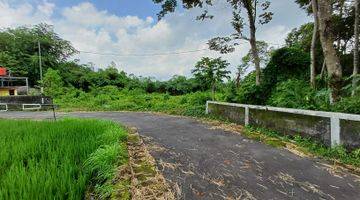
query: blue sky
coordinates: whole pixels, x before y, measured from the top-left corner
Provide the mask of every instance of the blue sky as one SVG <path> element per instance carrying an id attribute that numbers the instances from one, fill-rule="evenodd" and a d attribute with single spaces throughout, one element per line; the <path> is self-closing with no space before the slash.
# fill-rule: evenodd
<path id="1" fill-rule="evenodd" d="M 156 5 L 150 0 L 95 0 L 89 1 L 73 0 L 0 0 L 0 28 L 15 27 L 22 25 L 30 26 L 40 23 L 47 23 L 53 25 L 56 32 L 63 38 L 71 42 L 77 50 L 119 55 L 101 55 L 81 53 L 70 59 L 80 59 L 80 63 L 92 63 L 97 68 L 103 68 L 109 65 L 112 61 L 116 63 L 119 70 L 138 75 L 155 77 L 159 79 L 167 79 L 174 75 L 191 75 L 191 71 L 196 61 L 205 56 L 212 57 L 222 57 L 231 63 L 230 69 L 234 72 L 241 59 L 249 50 L 249 45 L 245 42 L 238 46 L 235 52 L 227 55 L 221 55 L 216 52 L 204 50 L 186 54 L 176 55 L 146 56 L 135 57 L 128 55 L 141 54 L 179 52 L 207 49 L 207 40 L 219 36 L 227 36 L 233 32 L 230 22 L 232 17 L 231 12 L 224 0 L 218 0 L 210 10 L 215 16 L 213 20 L 201 22 L 194 20 L 202 11 L 198 9 L 186 10 L 181 9 L 174 13 L 168 15 L 159 22 L 156 15 L 160 9 L 160 5 Z M 271 23 L 258 28 L 257 38 L 263 40 L 277 47 L 282 45 L 287 34 L 294 28 L 312 19 L 291 0 L 273 0 L 270 8 L 275 14 Z"/>
<path id="2" fill-rule="evenodd" d="M 152 0 L 93 0 L 89 1 L 86 1 L 91 3 L 95 5 L 99 10 L 107 10 L 109 13 L 114 14 L 119 16 L 134 15 L 138 16 L 143 19 L 149 16 L 156 18 L 156 14 L 160 9 L 160 5 L 157 5 L 152 2 Z M 53 1 L 57 6 L 62 7 L 69 7 L 77 5 L 85 1 L 82 0 L 55 0 Z"/>
<path id="3" fill-rule="evenodd" d="M 55 3 L 56 7 L 54 11 L 54 16 L 59 17 L 59 12 L 60 14 L 62 8 L 70 7 L 78 5 L 84 2 L 88 2 L 96 6 L 100 10 L 105 10 L 112 14 L 120 16 L 133 15 L 139 16 L 141 18 L 145 18 L 149 16 L 156 18 L 156 14 L 161 10 L 161 6 L 152 2 L 152 0 L 90 0 L 86 1 L 82 0 L 50 0 L 46 2 Z M 1 1 L 10 3 L 13 5 L 20 5 L 24 3 L 29 3 L 33 5 L 38 5 L 45 1 L 41 0 L 0 0 Z"/>

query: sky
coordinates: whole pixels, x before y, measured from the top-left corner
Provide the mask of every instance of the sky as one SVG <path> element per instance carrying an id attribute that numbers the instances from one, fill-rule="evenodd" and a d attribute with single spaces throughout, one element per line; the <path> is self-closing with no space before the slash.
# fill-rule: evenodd
<path id="1" fill-rule="evenodd" d="M 110 63 L 114 62 L 119 70 L 123 70 L 128 73 L 146 77 L 150 76 L 162 80 L 170 79 L 173 75 L 181 75 L 190 76 L 192 68 L 201 57 L 222 57 L 230 62 L 230 70 L 235 74 L 236 66 L 241 63 L 241 59 L 249 50 L 249 46 L 246 42 L 242 42 L 233 53 L 224 55 L 207 49 L 207 41 L 214 37 L 231 35 L 233 31 L 230 22 L 233 14 L 224 0 L 219 0 L 215 2 L 214 6 L 209 8 L 210 13 L 216 17 L 212 20 L 200 21 L 194 19 L 203 11 L 199 8 L 188 10 L 180 9 L 159 21 L 156 14 L 160 11 L 160 5 L 156 5 L 150 0 L 95 0 L 89 1 L 73 0 L 0 0 L 0 28 L 15 27 L 25 25 L 29 26 L 41 23 L 45 23 L 53 25 L 56 32 L 64 39 L 69 41 L 80 53 L 70 59 L 80 59 L 80 64 L 93 63 L 95 68 L 106 68 Z M 287 34 L 294 28 L 312 20 L 308 15 L 295 4 L 293 0 L 273 0 L 270 9 L 274 14 L 273 20 L 269 24 L 259 27 L 257 31 L 257 40 L 263 40 L 276 47 L 283 45 Z"/>

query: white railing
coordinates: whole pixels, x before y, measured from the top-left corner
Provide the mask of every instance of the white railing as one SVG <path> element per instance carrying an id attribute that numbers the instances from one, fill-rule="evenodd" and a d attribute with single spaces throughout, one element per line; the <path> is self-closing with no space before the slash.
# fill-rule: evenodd
<path id="1" fill-rule="evenodd" d="M 241 104 L 221 102 L 211 101 L 207 101 L 206 106 L 206 113 L 209 114 L 209 104 L 221 105 L 233 107 L 240 107 L 245 109 L 244 115 L 245 117 L 244 123 L 245 125 L 249 125 L 249 109 L 255 109 L 260 110 L 280 112 L 294 114 L 298 114 L 302 115 L 322 117 L 329 118 L 331 126 L 330 130 L 331 134 L 331 145 L 334 146 L 340 144 L 340 119 L 346 120 L 359 121 L 360 121 L 360 115 L 351 114 L 334 112 L 315 111 L 309 110 L 297 109 L 287 108 L 283 108 L 267 106 L 249 105 L 245 104 Z"/>
<path id="2" fill-rule="evenodd" d="M 0 109 L 0 112 L 7 112 L 8 110 L 8 105 L 5 103 L 0 103 L 0 108 L 4 107 L 6 109 Z"/>
<path id="3" fill-rule="evenodd" d="M 43 107 L 42 106 L 41 104 L 22 104 L 22 110 L 25 110 L 23 111 L 28 110 L 39 110 Z"/>

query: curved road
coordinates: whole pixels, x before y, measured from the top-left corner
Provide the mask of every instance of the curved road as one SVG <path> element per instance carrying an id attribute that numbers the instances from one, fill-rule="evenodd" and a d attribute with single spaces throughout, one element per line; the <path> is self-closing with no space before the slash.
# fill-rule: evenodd
<path id="1" fill-rule="evenodd" d="M 144 113 L 118 112 L 97 112 L 95 113 L 72 113 L 67 115 L 79 117 L 110 119 L 131 126 L 137 127 L 145 142 L 148 146 L 150 152 L 154 157 L 160 170 L 162 170 L 165 177 L 172 185 L 177 192 L 179 199 L 266 199 L 346 199 L 353 200 L 360 199 L 360 181 L 359 177 L 346 172 L 341 172 L 331 169 L 331 167 L 316 159 L 300 157 L 284 149 L 274 148 L 252 140 L 247 139 L 243 136 L 216 129 L 190 118 L 169 116 Z M 0 118 L 23 118 L 42 119 L 51 117 L 51 113 L 39 112 L 33 113 L 25 112 L 0 113 Z"/>

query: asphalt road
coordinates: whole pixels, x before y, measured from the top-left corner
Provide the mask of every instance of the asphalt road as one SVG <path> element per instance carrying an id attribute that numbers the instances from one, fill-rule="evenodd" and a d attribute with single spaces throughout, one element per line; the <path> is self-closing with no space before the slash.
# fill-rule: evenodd
<path id="1" fill-rule="evenodd" d="M 114 112 L 98 112 L 96 113 L 71 113 L 70 116 L 108 119 L 138 128 L 139 133 L 143 136 L 145 142 L 148 146 L 150 152 L 154 157 L 160 170 L 162 170 L 165 177 L 171 184 L 178 195 L 179 199 L 212 199 L 216 200 L 221 199 L 339 199 L 360 200 L 360 178 L 347 172 L 335 170 L 325 163 L 317 159 L 300 157 L 284 149 L 275 148 L 246 138 L 240 135 L 217 129 L 212 129 L 210 126 L 189 118 L 159 115 L 146 113 Z M 51 118 L 51 113 L 38 112 L 34 113 L 28 112 L 9 112 L 0 114 L 0 118 L 19 118 L 42 119 Z"/>

